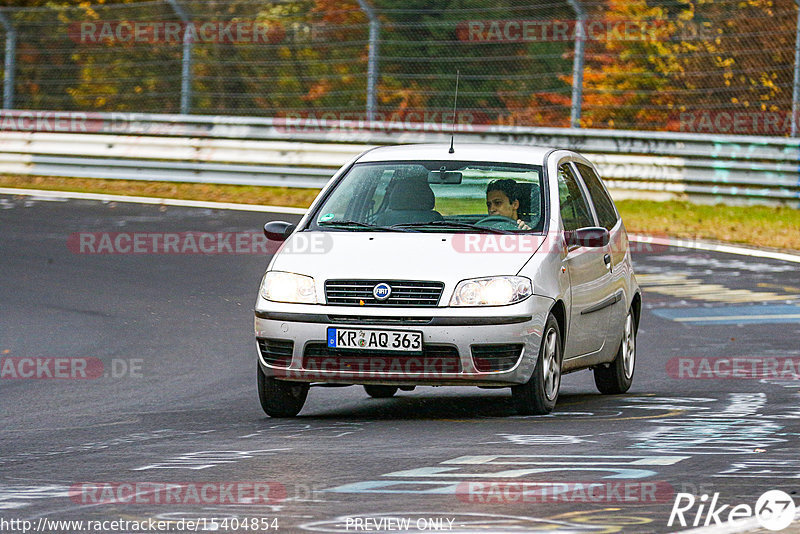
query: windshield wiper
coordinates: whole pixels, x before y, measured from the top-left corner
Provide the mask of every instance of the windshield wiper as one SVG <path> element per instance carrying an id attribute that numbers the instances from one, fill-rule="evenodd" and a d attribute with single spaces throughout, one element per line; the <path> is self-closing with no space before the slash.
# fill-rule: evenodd
<path id="1" fill-rule="evenodd" d="M 351 227 L 362 228 L 371 231 L 396 231 L 409 232 L 414 231 L 409 229 L 381 226 L 350 220 L 341 220 L 337 221 L 325 221 L 316 223 L 320 226 L 330 226 Z"/>
<path id="2" fill-rule="evenodd" d="M 490 233 L 501 234 L 514 234 L 518 232 L 492 228 L 469 223 L 449 221 L 439 220 L 441 221 L 436 221 L 412 223 L 404 223 L 392 225 L 390 228 L 414 228 L 437 227 L 449 228 L 472 229 Z"/>

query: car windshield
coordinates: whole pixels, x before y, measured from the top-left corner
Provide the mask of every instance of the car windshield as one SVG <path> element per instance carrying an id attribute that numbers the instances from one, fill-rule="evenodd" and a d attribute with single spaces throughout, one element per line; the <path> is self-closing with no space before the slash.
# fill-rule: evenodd
<path id="1" fill-rule="evenodd" d="M 310 229 L 329 229 L 341 231 L 427 231 L 461 233 L 470 232 L 531 232 L 542 233 L 545 218 L 542 185 L 542 170 L 541 166 L 500 163 L 439 161 L 362 163 L 354 165 L 315 212 L 310 223 Z"/>

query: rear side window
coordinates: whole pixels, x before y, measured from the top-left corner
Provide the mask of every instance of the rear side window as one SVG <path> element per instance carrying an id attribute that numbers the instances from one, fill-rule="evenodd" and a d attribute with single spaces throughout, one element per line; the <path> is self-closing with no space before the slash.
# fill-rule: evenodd
<path id="1" fill-rule="evenodd" d="M 567 164 L 564 164 L 559 167 L 558 174 L 558 179 L 560 206 L 561 215 L 565 231 L 572 231 L 581 228 L 595 226 L 583 193 L 574 174 Z"/>
<path id="2" fill-rule="evenodd" d="M 576 165 L 590 194 L 592 200 L 597 214 L 600 226 L 610 230 L 616 225 L 618 218 L 613 202 L 602 185 L 599 178 L 592 168 L 583 164 L 577 163 Z"/>

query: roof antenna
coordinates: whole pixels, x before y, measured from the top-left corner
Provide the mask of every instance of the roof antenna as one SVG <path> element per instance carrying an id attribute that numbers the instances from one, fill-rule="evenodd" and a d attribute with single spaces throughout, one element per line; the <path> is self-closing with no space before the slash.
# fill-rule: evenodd
<path id="1" fill-rule="evenodd" d="M 452 154 L 454 153 L 454 145 L 453 147 L 454 140 L 454 136 L 456 120 L 456 111 L 457 103 L 458 87 L 460 72 L 460 70 L 457 70 L 457 75 L 455 92 L 454 101 L 453 118 L 451 136 L 451 142 L 449 150 L 449 153 Z"/>

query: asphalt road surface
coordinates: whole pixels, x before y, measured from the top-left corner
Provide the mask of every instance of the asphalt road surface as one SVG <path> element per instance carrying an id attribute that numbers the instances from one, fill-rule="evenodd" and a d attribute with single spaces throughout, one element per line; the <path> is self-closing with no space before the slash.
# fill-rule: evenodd
<path id="1" fill-rule="evenodd" d="M 590 371 L 565 376 L 557 410 L 549 416 L 515 416 L 508 390 L 421 387 L 390 399 L 370 399 L 361 388 L 313 388 L 303 411 L 295 420 L 270 419 L 261 412 L 257 392 L 253 320 L 256 290 L 268 260 L 263 251 L 232 253 L 223 243 L 215 254 L 98 254 L 82 248 L 95 233 L 231 232 L 243 236 L 238 252 L 247 252 L 248 241 L 268 219 L 297 220 L 298 216 L 92 201 L 47 201 L 29 197 L 0 196 L 0 532 L 673 532 L 725 522 L 735 505 L 741 517 L 760 511 L 763 524 L 785 519 L 791 506 L 774 489 L 790 494 L 800 509 L 800 264 L 679 248 L 639 250 L 633 256 L 644 293 L 636 375 L 629 395 L 604 396 L 596 392 Z M 750 530 L 767 529 L 756 518 L 745 519 Z M 800 532 L 797 521 L 783 531 Z"/>

